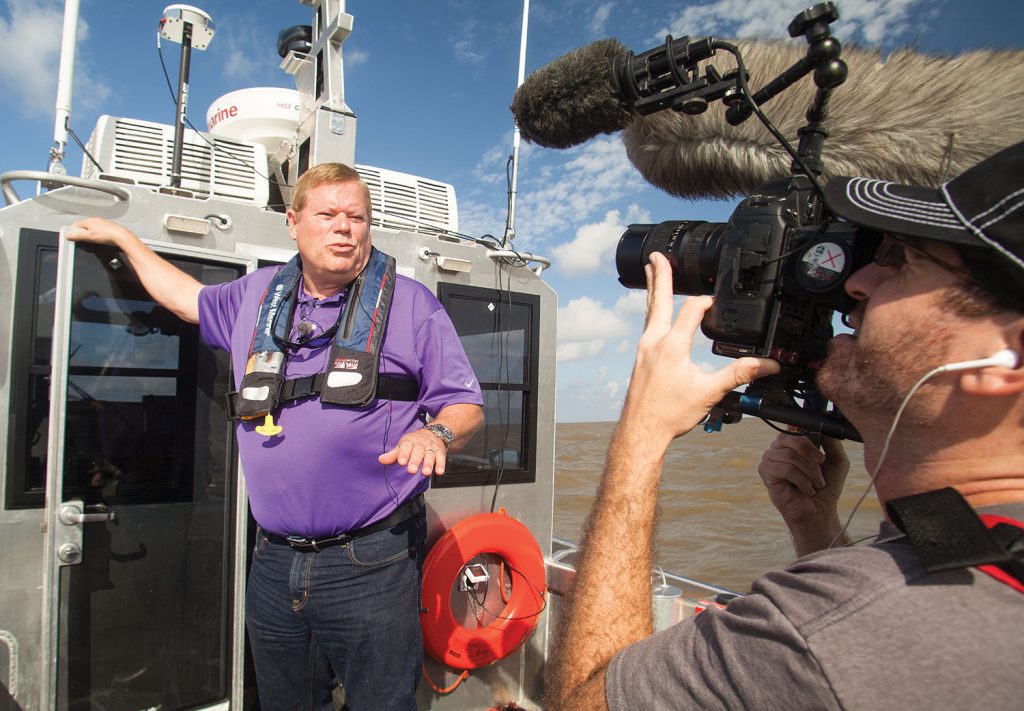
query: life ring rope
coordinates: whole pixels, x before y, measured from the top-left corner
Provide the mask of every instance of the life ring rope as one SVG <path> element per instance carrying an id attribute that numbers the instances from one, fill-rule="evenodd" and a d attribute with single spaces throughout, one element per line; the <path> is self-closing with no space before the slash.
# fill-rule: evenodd
<path id="1" fill-rule="evenodd" d="M 427 670 L 426 662 L 422 667 L 422 674 L 434 692 L 440 695 L 445 695 L 450 693 L 456 689 L 469 675 L 469 669 L 463 670 L 454 683 L 447 687 L 441 688 L 432 680 Z"/>
<path id="2" fill-rule="evenodd" d="M 505 560 L 500 561 L 499 588 L 502 600 L 507 606 L 511 599 L 511 595 L 506 592 L 503 578 L 504 569 L 507 565 L 511 572 L 518 573 L 533 589 L 540 606 L 536 611 L 527 613 L 523 615 L 514 617 L 495 613 L 474 595 L 469 596 L 471 600 L 490 616 L 495 619 L 510 620 L 533 619 L 545 611 L 547 604 L 547 598 L 545 590 L 539 589 L 520 571 L 513 567 Z"/>

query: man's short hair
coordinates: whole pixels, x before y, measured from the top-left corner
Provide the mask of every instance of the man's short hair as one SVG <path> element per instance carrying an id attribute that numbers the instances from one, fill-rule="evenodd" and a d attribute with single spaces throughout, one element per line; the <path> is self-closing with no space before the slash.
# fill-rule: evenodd
<path id="1" fill-rule="evenodd" d="M 308 192 L 322 185 L 329 184 L 339 184 L 353 182 L 358 183 L 364 195 L 368 217 L 372 215 L 372 203 L 369 188 L 355 169 L 342 163 L 322 163 L 309 169 L 299 177 L 292 194 L 291 209 L 296 212 L 302 211 Z"/>
<path id="2" fill-rule="evenodd" d="M 954 248 L 970 278 L 964 281 L 962 288 L 962 297 L 954 298 L 953 308 L 962 315 L 972 317 L 986 316 L 1007 311 L 1014 311 L 1024 313 L 1024 294 L 1018 279 L 1011 273 L 1004 269 L 1000 261 L 988 252 L 956 244 Z"/>

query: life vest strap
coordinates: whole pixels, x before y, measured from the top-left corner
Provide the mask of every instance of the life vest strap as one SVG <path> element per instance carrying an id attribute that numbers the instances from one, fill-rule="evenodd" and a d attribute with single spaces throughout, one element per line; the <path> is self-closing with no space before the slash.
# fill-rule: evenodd
<path id="1" fill-rule="evenodd" d="M 414 379 L 382 374 L 377 377 L 376 399 L 409 402 L 415 402 L 419 397 L 419 383 Z M 325 372 L 311 375 L 284 380 L 278 398 L 279 403 L 320 395 L 326 376 Z M 238 391 L 230 391 L 226 395 L 228 419 L 238 419 L 235 405 L 238 397 Z"/>
<path id="2" fill-rule="evenodd" d="M 1008 519 L 991 529 L 955 489 L 949 487 L 889 501 L 886 506 L 892 522 L 906 534 L 926 570 L 933 572 L 975 567 L 992 574 L 985 568 L 995 566 L 1017 581 L 1024 583 L 1024 525 Z"/>

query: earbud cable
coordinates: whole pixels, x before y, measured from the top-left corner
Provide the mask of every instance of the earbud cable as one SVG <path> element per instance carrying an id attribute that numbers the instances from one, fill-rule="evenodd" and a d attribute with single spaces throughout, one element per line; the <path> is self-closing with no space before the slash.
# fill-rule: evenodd
<path id="1" fill-rule="evenodd" d="M 873 488 L 877 477 L 887 456 L 893 436 L 906 406 L 911 398 L 926 381 L 938 374 L 948 372 L 950 363 L 935 368 L 924 375 L 915 383 L 903 400 L 886 435 L 881 453 L 869 481 L 869 484 L 854 506 L 843 527 L 830 542 L 828 548 L 834 547 L 836 542 L 845 534 L 850 525 L 855 514 L 867 496 Z"/>

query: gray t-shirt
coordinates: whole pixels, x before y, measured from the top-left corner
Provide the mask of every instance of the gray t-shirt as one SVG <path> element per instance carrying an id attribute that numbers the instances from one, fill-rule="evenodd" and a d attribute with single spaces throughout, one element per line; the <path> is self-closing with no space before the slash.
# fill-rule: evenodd
<path id="1" fill-rule="evenodd" d="M 605 683 L 609 709 L 911 709 L 1024 709 L 1024 594 L 974 568 L 932 574 L 924 571 L 909 543 L 894 526 L 884 523 L 873 545 L 824 551 L 799 559 L 783 570 L 767 573 L 755 581 L 749 594 L 732 601 L 725 610 L 711 609 L 624 649 L 612 659 Z M 1024 504 L 988 508 L 983 511 L 1024 521 Z"/>

